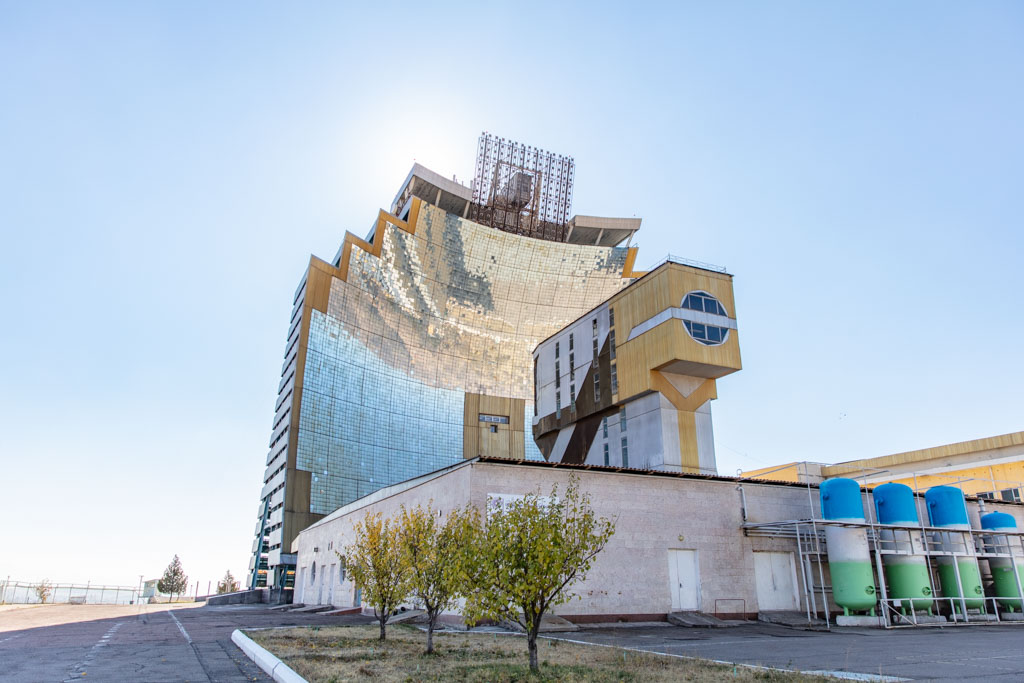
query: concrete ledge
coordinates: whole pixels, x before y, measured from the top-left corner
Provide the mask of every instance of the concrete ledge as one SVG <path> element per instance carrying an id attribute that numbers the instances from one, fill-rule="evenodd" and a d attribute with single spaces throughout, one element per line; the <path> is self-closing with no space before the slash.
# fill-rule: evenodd
<path id="1" fill-rule="evenodd" d="M 258 589 L 209 596 L 205 599 L 208 605 L 248 604 L 263 603 L 263 598 L 262 591 Z"/>
<path id="2" fill-rule="evenodd" d="M 275 681 L 279 683 L 307 683 L 306 680 L 285 664 L 278 658 L 237 629 L 232 634 L 231 639 L 245 654 Z"/>
<path id="3" fill-rule="evenodd" d="M 880 616 L 856 615 L 839 615 L 835 617 L 835 622 L 837 626 L 849 626 L 872 627 L 884 627 L 884 619 Z"/>

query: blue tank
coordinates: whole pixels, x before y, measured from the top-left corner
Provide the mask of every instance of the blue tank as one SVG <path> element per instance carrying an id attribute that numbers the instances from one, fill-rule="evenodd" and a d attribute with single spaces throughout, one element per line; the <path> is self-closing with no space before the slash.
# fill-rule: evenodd
<path id="1" fill-rule="evenodd" d="M 936 486 L 929 489 L 925 495 L 926 502 L 931 526 L 942 527 L 957 525 L 969 526 L 969 521 L 962 491 L 958 488 L 947 486 Z"/>
<path id="2" fill-rule="evenodd" d="M 918 517 L 914 494 L 909 486 L 899 483 L 885 483 L 873 489 L 873 496 L 876 508 L 878 522 L 882 524 L 918 524 Z"/>
<path id="3" fill-rule="evenodd" d="M 862 503 L 860 486 L 855 480 L 844 478 L 832 478 L 820 483 L 820 498 L 823 519 L 838 520 L 846 519 L 853 520 L 865 520 Z"/>
<path id="4" fill-rule="evenodd" d="M 983 529 L 990 530 L 1016 530 L 1017 527 L 1015 518 L 1010 514 L 999 512 L 992 512 L 981 516 L 981 525 Z"/>

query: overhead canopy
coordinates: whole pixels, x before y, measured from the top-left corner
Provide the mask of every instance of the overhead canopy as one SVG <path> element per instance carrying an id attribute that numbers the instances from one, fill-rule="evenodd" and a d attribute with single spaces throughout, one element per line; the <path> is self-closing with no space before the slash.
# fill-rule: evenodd
<path id="1" fill-rule="evenodd" d="M 577 215 L 570 219 L 567 242 L 575 244 L 601 246 L 615 246 L 632 239 L 633 235 L 640 227 L 642 218 L 624 218 Z"/>

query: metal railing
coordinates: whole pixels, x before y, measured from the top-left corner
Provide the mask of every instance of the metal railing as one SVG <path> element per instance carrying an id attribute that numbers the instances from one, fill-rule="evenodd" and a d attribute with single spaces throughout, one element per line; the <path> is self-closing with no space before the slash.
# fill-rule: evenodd
<path id="1" fill-rule="evenodd" d="M 138 587 L 87 584 L 61 583 L 49 584 L 50 591 L 45 600 L 46 603 L 63 604 L 133 604 L 137 601 Z M 42 582 L 35 582 L 12 580 L 0 580 L 0 604 L 39 604 L 44 603 L 37 590 Z"/>
<path id="2" fill-rule="evenodd" d="M 727 274 L 727 270 L 725 267 L 684 257 L 669 254 L 664 258 L 648 268 L 648 272 L 652 271 L 665 263 L 673 263 L 681 265 L 689 266 L 720 273 Z"/>

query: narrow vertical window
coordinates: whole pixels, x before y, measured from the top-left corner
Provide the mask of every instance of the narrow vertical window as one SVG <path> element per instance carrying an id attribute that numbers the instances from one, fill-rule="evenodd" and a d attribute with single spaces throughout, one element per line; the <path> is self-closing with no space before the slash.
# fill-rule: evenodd
<path id="1" fill-rule="evenodd" d="M 614 360 L 616 357 L 615 332 L 613 328 L 609 333 L 609 340 L 610 358 Z"/>
<path id="2" fill-rule="evenodd" d="M 569 338 L 569 350 L 570 352 L 574 350 L 574 337 L 573 333 L 570 333 Z"/>
<path id="3" fill-rule="evenodd" d="M 604 465 L 608 466 L 610 465 L 609 448 L 608 444 L 606 442 L 603 447 Z"/>
<path id="4" fill-rule="evenodd" d="M 538 390 L 537 385 L 537 359 L 535 356 L 533 366 L 533 375 L 534 383 L 533 392 L 534 414 L 536 417 L 537 413 Z"/>
<path id="5" fill-rule="evenodd" d="M 560 356 L 560 347 L 559 342 L 556 341 L 555 346 L 555 357 L 557 360 Z"/>
<path id="6" fill-rule="evenodd" d="M 560 387 L 560 364 L 557 360 L 555 363 L 555 384 L 556 388 Z"/>
<path id="7" fill-rule="evenodd" d="M 606 416 L 602 421 L 602 434 L 603 438 L 608 439 L 608 420 Z M 607 451 L 607 444 L 604 449 Z"/>
<path id="8" fill-rule="evenodd" d="M 611 307 L 609 307 L 609 327 L 613 327 L 615 326 L 615 322 L 614 309 Z"/>
<path id="9" fill-rule="evenodd" d="M 618 394 L 617 370 L 617 366 L 613 363 L 610 368 L 611 386 L 611 390 L 612 394 Z"/>
<path id="10" fill-rule="evenodd" d="M 627 429 L 626 412 L 624 407 L 622 407 L 619 414 L 620 420 L 619 419 L 620 425 L 620 432 L 625 432 Z"/>
<path id="11" fill-rule="evenodd" d="M 595 371 L 594 376 L 593 389 L 594 387 L 594 397 L 595 403 L 600 403 L 600 380 L 599 373 Z"/>
<path id="12" fill-rule="evenodd" d="M 622 466 L 627 468 L 629 467 L 628 452 L 627 438 L 622 436 L 621 442 Z"/>

